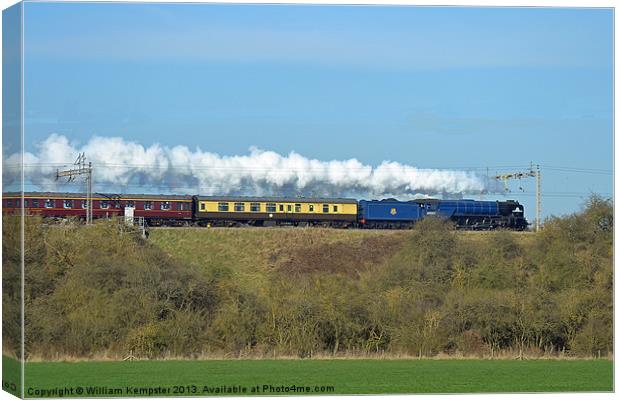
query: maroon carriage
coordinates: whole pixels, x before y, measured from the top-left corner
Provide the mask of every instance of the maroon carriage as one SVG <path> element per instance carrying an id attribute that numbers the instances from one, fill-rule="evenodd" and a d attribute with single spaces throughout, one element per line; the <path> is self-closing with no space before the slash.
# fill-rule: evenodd
<path id="1" fill-rule="evenodd" d="M 95 193 L 93 197 L 93 218 L 107 218 L 121 216 L 132 213 L 134 217 L 143 217 L 149 225 L 178 225 L 189 224 L 192 219 L 192 197 L 180 195 L 111 194 Z M 3 213 L 8 214 L 13 213 L 23 205 L 26 215 L 40 215 L 47 218 L 59 219 L 73 217 L 85 220 L 88 206 L 86 195 L 81 193 L 26 192 L 22 199 L 19 193 L 3 193 Z"/>

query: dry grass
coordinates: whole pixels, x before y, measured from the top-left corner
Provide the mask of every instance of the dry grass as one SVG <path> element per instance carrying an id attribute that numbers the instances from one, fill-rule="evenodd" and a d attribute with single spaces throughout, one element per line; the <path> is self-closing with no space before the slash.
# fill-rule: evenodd
<path id="1" fill-rule="evenodd" d="M 507 351 L 496 352 L 492 358 L 489 354 L 475 355 L 467 355 L 460 353 L 442 353 L 432 356 L 421 356 L 407 353 L 389 352 L 346 352 L 335 355 L 331 352 L 314 353 L 311 358 L 317 360 L 593 360 L 600 359 L 613 361 L 613 353 L 600 357 L 593 357 L 575 356 L 559 353 L 545 353 L 535 352 L 527 353 L 521 358 L 517 351 L 506 350 Z M 191 357 L 172 356 L 152 358 L 158 360 L 299 360 L 298 356 L 285 354 L 273 355 L 273 353 L 260 353 L 256 352 L 244 354 L 235 354 L 220 352 L 210 352 L 195 355 Z M 27 359 L 28 362 L 71 362 L 96 361 L 127 361 L 124 357 L 105 352 L 92 354 L 88 357 L 77 357 L 58 354 L 54 357 L 48 357 L 32 356 Z M 146 361 L 150 358 L 139 357 L 130 359 L 132 361 Z M 18 359 L 12 355 L 4 354 L 6 358 Z"/>
<path id="2" fill-rule="evenodd" d="M 354 275 L 370 264 L 380 263 L 399 249 L 409 232 L 398 231 L 343 230 L 323 228 L 176 228 L 174 229 L 153 229 L 150 236 L 151 241 L 170 255 L 201 270 L 220 268 L 228 269 L 240 279 L 265 279 L 266 273 L 278 270 L 293 274 L 308 272 L 324 271 Z"/>

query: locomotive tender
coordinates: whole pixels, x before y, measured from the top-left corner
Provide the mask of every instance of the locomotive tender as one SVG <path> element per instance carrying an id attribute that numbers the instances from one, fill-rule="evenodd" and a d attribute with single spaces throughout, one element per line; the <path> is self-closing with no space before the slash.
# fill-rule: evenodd
<path id="1" fill-rule="evenodd" d="M 522 205 L 514 200 L 496 201 L 420 199 L 407 201 L 399 201 L 395 199 L 374 200 L 370 201 L 340 198 L 251 197 L 129 194 L 95 194 L 93 198 L 93 218 L 103 218 L 124 215 L 126 208 L 132 208 L 134 217 L 143 217 L 150 226 L 186 226 L 192 225 L 207 226 L 273 226 L 282 225 L 305 226 L 327 226 L 345 228 L 392 229 L 409 229 L 418 221 L 432 215 L 451 220 L 458 229 L 484 230 L 501 229 L 526 230 L 528 225 Z M 83 193 L 26 192 L 22 198 L 19 193 L 4 193 L 2 202 L 4 214 L 14 213 L 23 206 L 26 214 L 59 219 L 71 217 L 84 218 L 87 204 Z"/>

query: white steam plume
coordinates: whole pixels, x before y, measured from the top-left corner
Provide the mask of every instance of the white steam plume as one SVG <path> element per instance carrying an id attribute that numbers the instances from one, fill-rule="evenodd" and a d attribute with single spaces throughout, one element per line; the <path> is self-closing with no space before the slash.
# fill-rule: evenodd
<path id="1" fill-rule="evenodd" d="M 284 155 L 251 147 L 248 155 L 224 156 L 198 149 L 192 151 L 186 146 L 167 147 L 155 144 L 148 147 L 117 137 L 94 137 L 86 144 L 80 147 L 73 144 L 63 135 L 53 134 L 36 145 L 35 153 L 24 153 L 26 191 L 84 190 L 79 180 L 68 185 L 64 180 L 55 180 L 56 169 L 63 165 L 68 165 L 83 151 L 94 166 L 94 183 L 97 191 L 125 193 L 166 193 L 216 195 L 240 195 L 343 196 L 361 198 L 391 197 L 408 198 L 435 195 L 446 197 L 459 197 L 463 194 L 496 191 L 496 185 L 484 176 L 465 171 L 422 169 L 396 162 L 386 161 L 375 167 L 362 164 L 357 159 L 325 161 L 307 158 L 295 152 Z M 18 179 L 17 169 L 11 166 L 19 163 L 19 155 L 15 154 L 5 159 L 3 178 L 5 187 Z"/>

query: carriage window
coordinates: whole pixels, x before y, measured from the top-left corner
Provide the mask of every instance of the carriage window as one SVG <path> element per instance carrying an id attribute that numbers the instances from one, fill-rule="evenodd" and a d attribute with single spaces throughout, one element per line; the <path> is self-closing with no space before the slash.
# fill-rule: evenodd
<path id="1" fill-rule="evenodd" d="M 126 207 L 130 207 L 134 208 L 135 206 L 135 204 L 133 200 L 128 200 L 126 203 Z"/>
<path id="2" fill-rule="evenodd" d="M 10 208 L 13 207 L 13 201 L 11 200 L 7 200 L 6 204 L 8 205 L 6 206 Z"/>
<path id="3" fill-rule="evenodd" d="M 24 208 L 28 208 L 29 206 L 29 200 L 25 199 L 24 202 Z"/>
<path id="4" fill-rule="evenodd" d="M 295 212 L 299 213 L 300 211 L 301 213 L 301 204 L 295 204 Z"/>
<path id="5" fill-rule="evenodd" d="M 276 210 L 276 204 L 274 203 L 267 203 L 266 206 L 266 211 L 269 212 L 275 212 Z"/>
<path id="6" fill-rule="evenodd" d="M 206 203 L 202 203 L 201 202 L 200 207 L 202 211 L 206 211 Z"/>
<path id="7" fill-rule="evenodd" d="M 20 207 L 20 201 L 18 198 L 15 203 L 17 209 L 18 208 Z"/>
<path id="8" fill-rule="evenodd" d="M 251 203 L 250 207 L 250 211 L 255 212 L 259 212 L 260 210 L 260 203 Z"/>
<path id="9" fill-rule="evenodd" d="M 101 209 L 105 209 L 109 208 L 109 201 L 105 200 L 101 200 L 103 201 L 100 201 L 100 207 Z"/>
<path id="10" fill-rule="evenodd" d="M 88 207 L 88 201 L 86 200 L 82 200 L 81 203 L 81 208 L 83 209 L 87 209 Z"/>
<path id="11" fill-rule="evenodd" d="M 161 202 L 160 208 L 162 209 L 160 210 L 170 210 L 170 202 L 166 202 L 168 201 L 164 202 Z"/>
<path id="12" fill-rule="evenodd" d="M 245 211 L 245 207 L 244 203 L 234 203 L 234 211 L 241 212 Z"/>
<path id="13" fill-rule="evenodd" d="M 221 211 L 225 212 L 229 211 L 229 204 L 226 202 L 222 202 L 218 203 L 218 211 Z"/>
<path id="14" fill-rule="evenodd" d="M 309 206 L 309 212 L 314 212 L 314 206 L 315 205 L 311 204 Z"/>
<path id="15" fill-rule="evenodd" d="M 333 207 L 333 212 L 338 212 L 338 207 L 339 206 L 335 205 Z"/>
<path id="16" fill-rule="evenodd" d="M 45 208 L 53 208 L 54 206 L 54 200 L 50 199 L 47 199 L 45 202 Z"/>
<path id="17" fill-rule="evenodd" d="M 32 207 L 34 208 L 38 208 L 39 206 L 39 204 L 38 199 L 33 199 L 32 202 Z"/>
<path id="18" fill-rule="evenodd" d="M 152 210 L 152 202 L 150 201 L 145 201 L 144 204 L 144 210 Z"/>
<path id="19" fill-rule="evenodd" d="M 323 213 L 329 213 L 329 205 L 327 204 L 323 204 L 322 210 L 323 208 Z"/>
<path id="20" fill-rule="evenodd" d="M 290 205 L 287 205 L 287 212 L 291 212 L 292 210 L 292 205 L 288 204 Z"/>
<path id="21" fill-rule="evenodd" d="M 117 200 L 113 202 L 113 208 L 120 208 L 120 201 Z"/>
<path id="22" fill-rule="evenodd" d="M 63 206 L 66 210 L 67 209 L 73 208 L 73 200 L 64 200 L 63 202 Z"/>
<path id="23" fill-rule="evenodd" d="M 285 205 L 281 204 L 279 206 L 279 211 L 282 212 L 284 211 L 284 206 Z"/>
<path id="24" fill-rule="evenodd" d="M 182 211 L 186 208 L 183 207 L 186 205 L 182 202 L 178 202 L 177 205 L 177 210 Z"/>

